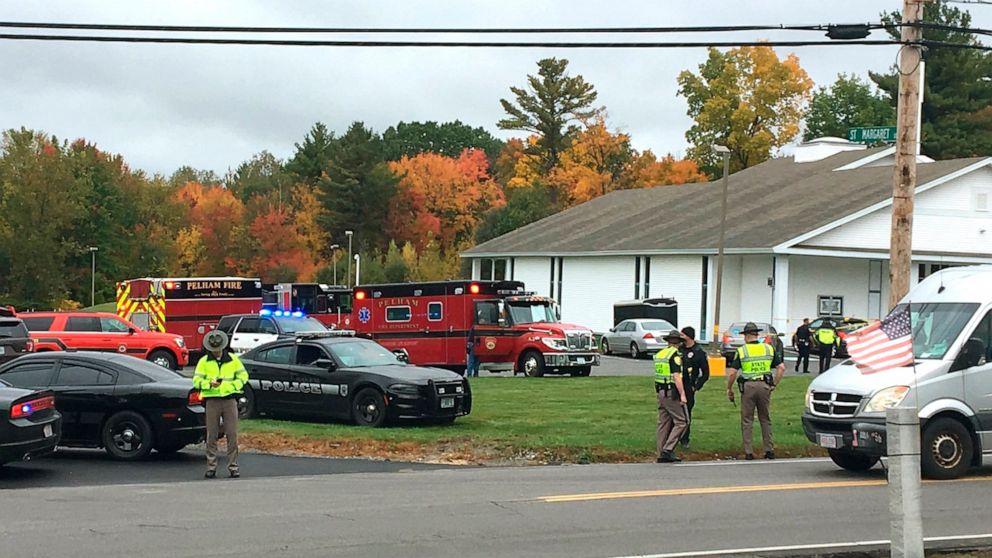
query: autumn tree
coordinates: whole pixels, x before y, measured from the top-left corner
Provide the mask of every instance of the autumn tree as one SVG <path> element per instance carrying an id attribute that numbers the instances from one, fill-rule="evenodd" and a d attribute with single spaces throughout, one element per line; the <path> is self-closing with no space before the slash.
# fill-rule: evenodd
<path id="1" fill-rule="evenodd" d="M 323 176 L 318 183 L 322 203 L 326 211 L 322 218 L 325 230 L 334 241 L 345 239 L 345 230 L 355 231 L 354 241 L 359 249 L 384 248 L 388 242 L 383 227 L 389 207 L 389 202 L 395 191 L 398 180 L 384 161 L 381 138 L 361 122 L 354 122 L 342 137 L 334 142 Z"/>
<path id="2" fill-rule="evenodd" d="M 548 187 L 541 183 L 537 183 L 507 190 L 507 201 L 505 206 L 493 210 L 486 214 L 476 233 L 476 242 L 481 243 L 497 237 L 553 214 L 556 209 L 550 197 L 550 192 Z"/>
<path id="3" fill-rule="evenodd" d="M 804 141 L 827 136 L 846 138 L 849 128 L 856 127 L 886 126 L 895 125 L 896 117 L 895 111 L 889 99 L 873 90 L 870 85 L 853 75 L 840 74 L 837 79 L 829 88 L 821 87 L 813 93 L 805 123 Z"/>
<path id="4" fill-rule="evenodd" d="M 678 75 L 679 94 L 688 102 L 688 114 L 695 122 L 685 135 L 691 146 L 687 154 L 711 177 L 719 173 L 719 158 L 713 151 L 713 145 L 724 145 L 730 149 L 731 171 L 744 169 L 769 159 L 775 151 L 790 142 L 799 134 L 802 115 L 813 82 L 800 66 L 798 58 L 793 53 L 781 61 L 770 46 L 734 48 L 725 53 L 710 47 L 707 60 L 698 66 L 698 75 L 686 69 Z"/>
<path id="5" fill-rule="evenodd" d="M 538 139 L 532 150 L 540 156 L 541 167 L 546 173 L 558 165 L 560 155 L 568 146 L 572 137 L 579 129 L 578 124 L 588 122 L 603 110 L 593 106 L 598 96 L 593 85 L 586 82 L 581 75 L 571 76 L 567 73 L 568 59 L 547 58 L 538 61 L 538 76 L 527 75 L 527 87 L 510 87 L 514 100 L 501 99 L 500 103 L 508 116 L 497 123 L 500 129 L 525 131 L 536 135 Z"/>
<path id="6" fill-rule="evenodd" d="M 202 257 L 196 268 L 196 275 L 215 275 L 237 274 L 239 270 L 239 260 L 237 256 L 237 247 L 245 242 L 244 204 L 227 189 L 221 186 L 210 187 L 191 181 L 175 193 L 175 198 L 187 208 L 187 218 L 189 226 L 185 234 L 187 238 L 199 237 L 199 244 L 190 244 L 191 249 L 198 250 Z M 190 254 L 180 254 L 179 261 L 191 261 Z"/>
<path id="7" fill-rule="evenodd" d="M 197 169 L 187 165 L 183 165 L 170 176 L 169 182 L 172 187 L 177 189 L 182 187 L 189 182 L 195 182 L 204 185 L 211 186 L 223 184 L 223 180 L 213 170 Z"/>
<path id="8" fill-rule="evenodd" d="M 264 196 L 273 195 L 281 205 L 284 197 L 288 198 L 292 179 L 291 175 L 284 170 L 282 162 L 268 151 L 263 150 L 242 163 L 233 171 L 229 173 L 225 181 L 227 188 L 244 203 L 254 196 Z"/>
<path id="9" fill-rule="evenodd" d="M 926 63 L 921 120 L 922 153 L 937 159 L 982 156 L 992 154 L 992 52 L 974 48 L 952 48 L 935 46 L 923 49 L 923 58 Z M 971 15 L 966 11 L 952 6 L 945 0 L 924 3 L 923 20 L 935 27 L 922 28 L 923 40 L 973 47 L 981 45 L 973 32 L 952 30 L 952 28 L 971 28 Z M 898 70 L 894 67 L 887 73 L 870 73 L 870 77 L 895 105 L 898 88 Z M 901 16 L 897 11 L 882 15 L 889 34 L 898 39 Z"/>
<path id="10" fill-rule="evenodd" d="M 402 122 L 385 130 L 382 135 L 384 150 L 384 158 L 389 161 L 398 160 L 404 156 L 411 157 L 427 152 L 431 152 L 450 157 L 458 157 L 465 149 L 474 149 L 483 151 L 491 161 L 495 160 L 503 146 L 503 142 L 481 127 L 474 128 L 456 120 L 439 124 L 433 121 L 423 122 Z"/>
<path id="11" fill-rule="evenodd" d="M 476 229 L 486 211 L 499 207 L 504 203 L 502 192 L 488 174 L 488 165 L 485 153 L 480 150 L 465 150 L 457 159 L 433 153 L 422 153 L 413 157 L 404 157 L 390 164 L 390 169 L 400 178 L 396 193 L 390 204 L 387 228 L 393 239 L 412 243 L 419 249 L 424 249 L 430 239 L 435 239 L 442 251 L 447 253 L 459 244 L 473 238 Z"/>

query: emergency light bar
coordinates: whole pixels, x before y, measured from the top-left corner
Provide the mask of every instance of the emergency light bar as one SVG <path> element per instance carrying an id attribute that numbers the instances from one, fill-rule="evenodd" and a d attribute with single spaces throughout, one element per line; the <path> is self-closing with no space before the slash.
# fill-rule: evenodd
<path id="1" fill-rule="evenodd" d="M 306 317 L 302 311 L 292 311 L 276 310 L 264 309 L 259 312 L 260 317 L 261 316 L 288 317 L 301 318 Z"/>
<path id="2" fill-rule="evenodd" d="M 331 331 L 308 332 L 300 332 L 295 335 L 297 341 L 325 338 L 342 337 L 352 337 L 356 335 L 355 330 L 329 330 Z"/>

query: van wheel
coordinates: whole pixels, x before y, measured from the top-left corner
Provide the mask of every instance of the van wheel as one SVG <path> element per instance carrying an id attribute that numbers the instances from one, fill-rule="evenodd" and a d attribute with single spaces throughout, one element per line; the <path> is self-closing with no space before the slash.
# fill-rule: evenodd
<path id="1" fill-rule="evenodd" d="M 531 350 L 524 353 L 520 358 L 519 367 L 526 376 L 533 377 L 542 377 L 545 372 L 543 356 L 539 352 Z"/>
<path id="2" fill-rule="evenodd" d="M 854 472 L 863 472 L 868 470 L 878 463 L 880 457 L 849 452 L 845 452 L 836 450 L 829 450 L 829 456 L 836 465 L 846 470 Z"/>
<path id="3" fill-rule="evenodd" d="M 150 424 L 142 415 L 132 411 L 122 411 L 110 417 L 104 425 L 102 435 L 102 442 L 106 450 L 113 458 L 121 460 L 137 460 L 146 457 L 152 450 L 154 443 L 154 433 Z"/>
<path id="4" fill-rule="evenodd" d="M 921 448 L 921 456 L 923 475 L 929 478 L 943 480 L 958 478 L 964 475 L 971 465 L 974 449 L 971 436 L 965 427 L 955 420 L 946 418 L 941 418 L 929 422 L 924 429 Z"/>
<path id="5" fill-rule="evenodd" d="M 167 350 L 160 349 L 151 352 L 146 360 L 171 370 L 177 370 L 177 359 Z"/>
<path id="6" fill-rule="evenodd" d="M 386 423 L 387 413 L 383 394 L 374 388 L 365 388 L 357 393 L 352 402 L 352 416 L 355 423 L 360 426 L 377 427 L 383 426 Z"/>

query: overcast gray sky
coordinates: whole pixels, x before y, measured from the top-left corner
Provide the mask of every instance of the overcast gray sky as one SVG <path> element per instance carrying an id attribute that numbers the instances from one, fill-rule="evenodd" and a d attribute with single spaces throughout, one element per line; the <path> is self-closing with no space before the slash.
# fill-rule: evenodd
<path id="1" fill-rule="evenodd" d="M 548 55 L 569 58 L 571 68 L 596 86 L 612 127 L 631 133 L 636 148 L 682 154 L 686 147 L 684 133 L 690 124 L 683 99 L 676 96 L 676 75 L 683 69 L 696 67 L 705 57 L 705 49 L 653 50 L 449 49 L 387 49 L 108 44 L 0 41 L 0 128 L 24 127 L 47 131 L 65 139 L 84 137 L 111 152 L 121 153 L 133 167 L 168 175 L 183 163 L 222 173 L 264 148 L 286 158 L 316 120 L 339 132 L 358 119 L 380 131 L 401 120 L 459 120 L 509 138 L 494 125 L 502 115 L 499 99 L 536 69 L 535 61 Z M 0 20 L 22 21 L 196 25 L 423 27 L 645 26 L 840 23 L 878 21 L 880 12 L 901 7 L 901 1 L 832 0 L 688 1 L 503 0 L 497 1 L 447 0 L 288 0 L 160 1 L 0 0 Z M 839 71 L 860 74 L 888 69 L 896 57 L 895 47 L 793 48 L 817 85 L 831 83 Z M 992 6 L 970 5 L 976 26 L 992 27 Z M 820 34 L 723 34 L 723 38 L 819 38 Z M 668 35 L 663 39 L 704 40 L 702 35 Z M 886 38 L 879 30 L 871 38 Z"/>

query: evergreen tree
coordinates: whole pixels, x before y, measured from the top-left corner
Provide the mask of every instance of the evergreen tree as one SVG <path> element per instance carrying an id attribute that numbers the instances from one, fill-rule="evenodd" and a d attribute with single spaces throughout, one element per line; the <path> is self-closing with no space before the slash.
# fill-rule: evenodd
<path id="1" fill-rule="evenodd" d="M 896 122 L 896 113 L 889 99 L 873 91 L 871 86 L 857 77 L 840 74 L 835 82 L 829 88 L 821 87 L 814 93 L 806 117 L 804 137 L 806 141 L 820 137 L 829 136 L 847 138 L 848 129 L 854 127 L 893 126 Z"/>

